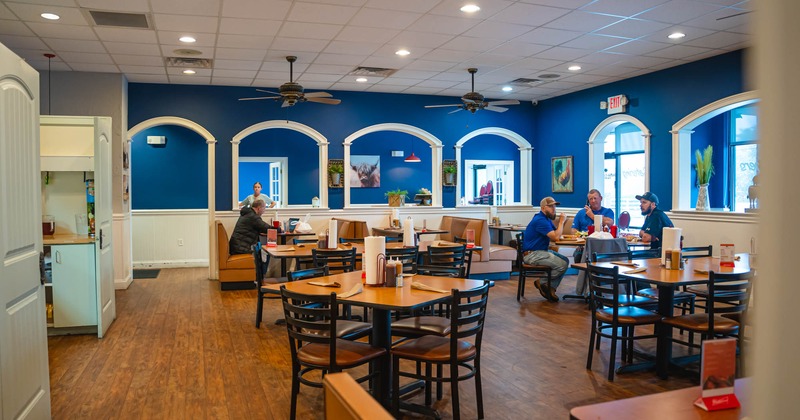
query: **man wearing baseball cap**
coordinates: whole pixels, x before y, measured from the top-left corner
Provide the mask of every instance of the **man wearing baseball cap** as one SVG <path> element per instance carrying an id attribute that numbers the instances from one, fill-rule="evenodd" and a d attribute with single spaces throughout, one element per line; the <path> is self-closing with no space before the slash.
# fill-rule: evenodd
<path id="1" fill-rule="evenodd" d="M 647 192 L 642 195 L 637 195 L 634 197 L 640 201 L 640 207 L 642 214 L 647 217 L 639 234 L 644 242 L 650 242 L 650 249 L 660 249 L 662 237 L 663 228 L 668 227 L 674 227 L 674 225 L 665 213 L 656 207 L 659 203 L 658 197 L 653 192 Z"/>
<path id="2" fill-rule="evenodd" d="M 561 204 L 551 197 L 544 197 L 540 203 L 540 212 L 535 215 L 524 232 L 522 246 L 524 263 L 534 265 L 544 265 L 552 268 L 550 284 L 541 284 L 538 278 L 533 284 L 548 301 L 557 302 L 559 299 L 555 292 L 563 277 L 568 267 L 568 260 L 565 256 L 549 250 L 550 241 L 554 242 L 562 236 L 566 218 L 566 214 L 560 213 L 556 227 L 553 222 L 556 218 L 556 206 Z"/>

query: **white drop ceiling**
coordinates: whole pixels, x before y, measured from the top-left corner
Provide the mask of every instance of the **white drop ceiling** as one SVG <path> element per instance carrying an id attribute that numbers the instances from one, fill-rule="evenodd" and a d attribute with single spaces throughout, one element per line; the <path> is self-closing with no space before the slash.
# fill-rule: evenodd
<path id="1" fill-rule="evenodd" d="M 475 90 L 492 99 L 541 100 L 733 51 L 750 46 L 750 0 L 317 0 L 301 1 L 273 0 L 0 0 L 0 42 L 41 70 L 95 72 L 122 73 L 132 82 L 245 86 L 274 88 L 289 80 L 288 54 L 299 57 L 294 67 L 294 79 L 308 89 L 427 94 L 459 97 L 470 90 L 468 67 L 477 67 Z M 94 25 L 87 10 L 148 14 L 151 29 L 134 29 Z M 164 57 L 184 56 L 174 51 L 187 48 L 200 51 L 191 57 L 214 59 L 213 69 L 197 69 L 196 75 L 182 75 L 182 68 L 166 67 Z M 390 77 L 369 77 L 367 83 L 357 83 L 350 72 L 359 66 L 397 69 Z M 529 86 L 517 86 L 509 93 L 500 89 L 516 78 L 536 79 L 547 72 L 561 75 Z M 473 15 L 459 11 L 464 4 L 476 4 L 482 9 Z M 189 34 L 198 40 L 193 44 L 182 44 L 177 38 Z M 46 11 L 62 16 L 57 22 L 39 16 Z M 666 37 L 675 31 L 687 34 L 677 41 Z M 402 57 L 394 54 L 401 48 L 412 53 Z M 577 73 L 566 69 L 573 64 L 583 67 Z M 49 64 L 45 52 L 57 55 Z"/>

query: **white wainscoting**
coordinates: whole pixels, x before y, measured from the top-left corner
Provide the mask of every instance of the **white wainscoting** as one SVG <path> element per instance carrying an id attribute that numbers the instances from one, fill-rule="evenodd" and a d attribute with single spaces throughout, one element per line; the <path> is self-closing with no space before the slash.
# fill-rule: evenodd
<path id="1" fill-rule="evenodd" d="M 713 254 L 719 256 L 719 244 L 734 244 L 736 253 L 750 253 L 751 238 L 759 244 L 759 218 L 757 214 L 750 214 L 725 212 L 682 211 L 674 210 L 667 213 L 675 226 L 681 228 L 684 239 L 684 246 L 697 246 L 714 245 Z"/>
<path id="2" fill-rule="evenodd" d="M 190 210 L 138 210 L 132 211 L 132 255 L 134 268 L 148 268 L 207 267 L 209 263 L 208 213 L 207 209 Z M 178 245 L 180 240 L 184 245 Z"/>
<path id="3" fill-rule="evenodd" d="M 114 277 L 115 289 L 127 289 L 132 282 L 132 265 L 131 242 L 131 220 L 130 213 L 115 213 L 113 216 L 113 235 L 114 267 Z"/>

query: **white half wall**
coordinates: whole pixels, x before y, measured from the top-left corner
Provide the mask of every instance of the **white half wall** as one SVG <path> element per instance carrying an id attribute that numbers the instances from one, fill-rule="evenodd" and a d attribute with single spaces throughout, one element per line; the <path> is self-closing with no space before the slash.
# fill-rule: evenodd
<path id="1" fill-rule="evenodd" d="M 127 289 L 132 282 L 132 251 L 130 246 L 115 246 L 113 250 L 114 252 L 114 277 L 115 289 Z M 114 243 L 131 244 L 131 219 L 129 211 L 124 213 L 117 213 L 113 214 L 113 238 L 120 238 Z"/>
<path id="2" fill-rule="evenodd" d="M 133 268 L 151 268 L 207 267 L 209 263 L 209 244 L 207 228 L 208 220 L 208 212 L 205 208 L 198 210 L 133 210 L 132 215 L 132 240 Z"/>

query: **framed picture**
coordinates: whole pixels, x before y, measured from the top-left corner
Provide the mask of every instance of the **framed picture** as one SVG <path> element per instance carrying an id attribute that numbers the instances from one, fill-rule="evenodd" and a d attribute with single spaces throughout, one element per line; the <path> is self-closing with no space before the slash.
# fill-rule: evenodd
<path id="1" fill-rule="evenodd" d="M 371 188 L 380 187 L 380 156 L 374 155 L 351 155 L 350 160 L 350 188 Z"/>
<path id="2" fill-rule="evenodd" d="M 552 191 L 555 193 L 573 193 L 573 156 L 561 156 L 551 158 Z"/>

